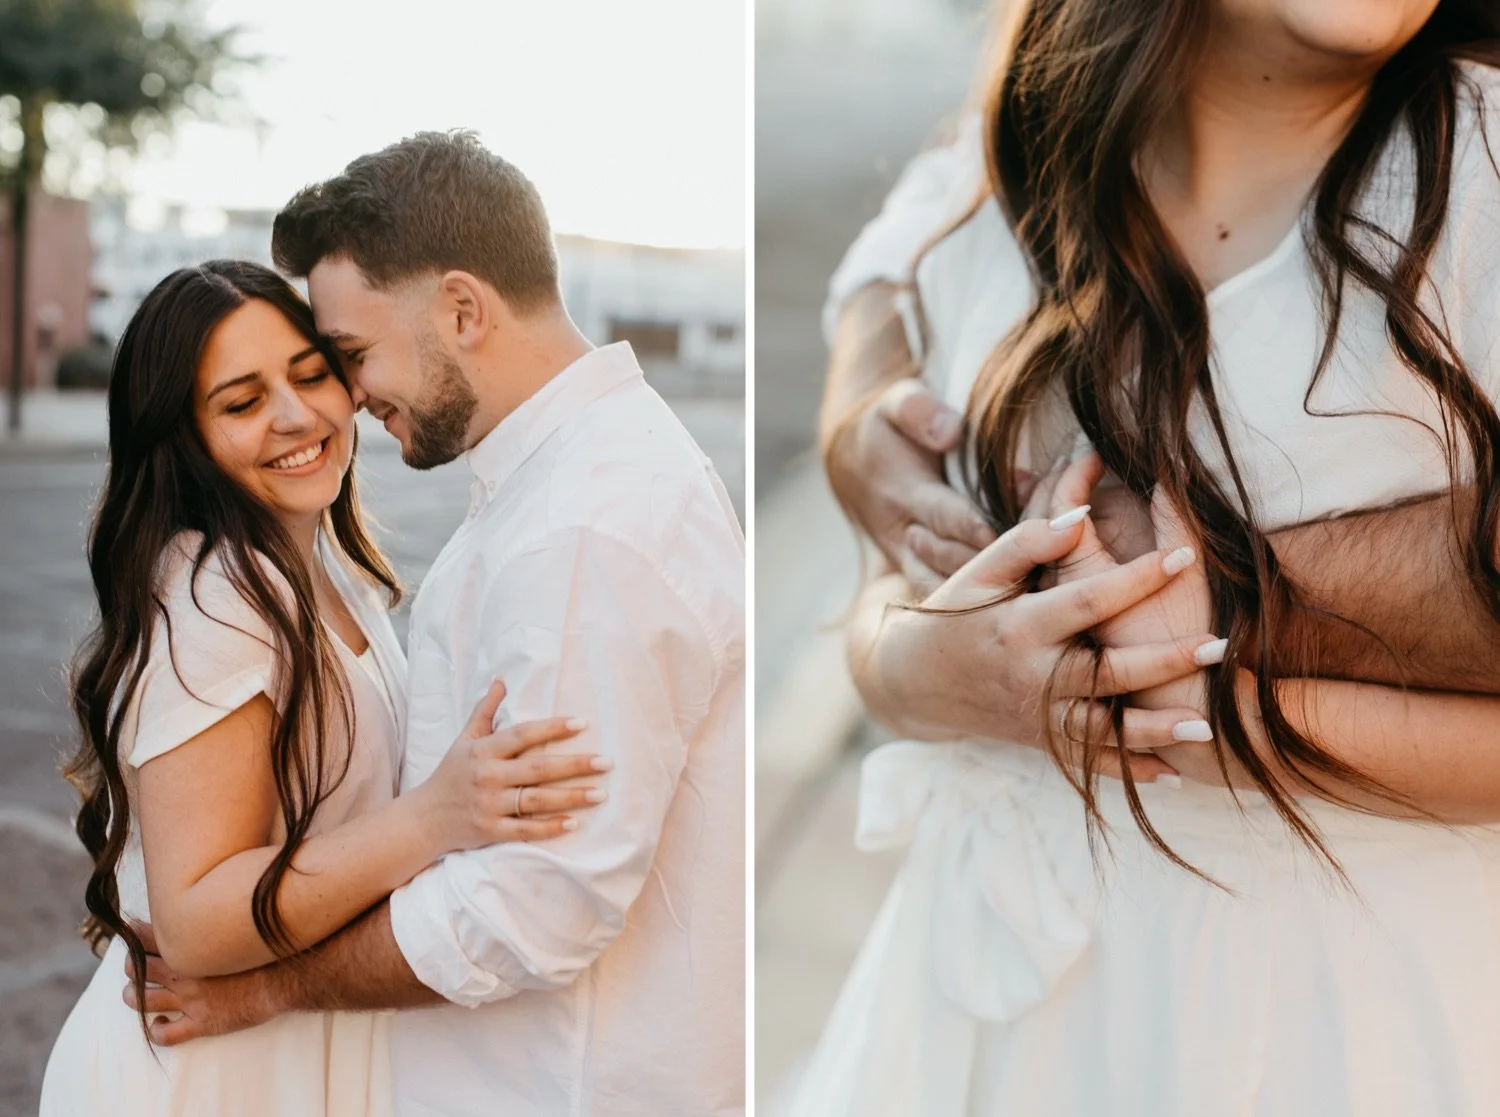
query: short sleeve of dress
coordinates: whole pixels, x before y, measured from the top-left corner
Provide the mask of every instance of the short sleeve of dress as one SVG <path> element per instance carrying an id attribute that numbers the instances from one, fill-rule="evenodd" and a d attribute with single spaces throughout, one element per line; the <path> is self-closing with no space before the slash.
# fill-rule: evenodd
<path id="1" fill-rule="evenodd" d="M 137 768 L 205 731 L 262 692 L 276 699 L 281 658 L 270 626 L 236 589 L 219 554 L 212 554 L 195 570 L 196 539 L 180 535 L 165 558 L 157 595 L 166 615 L 157 615 L 146 666 L 136 693 L 136 730 L 128 762 Z M 279 577 L 272 576 L 279 590 L 285 585 Z"/>
<path id="2" fill-rule="evenodd" d="M 926 149 L 911 160 L 885 200 L 880 213 L 866 225 L 845 254 L 831 280 L 821 319 L 825 343 L 832 346 L 842 308 L 858 291 L 875 282 L 906 283 L 911 279 L 912 265 L 920 250 L 946 226 L 958 220 L 973 204 L 985 182 L 982 122 L 976 113 L 961 119 L 951 144 Z M 919 341 L 907 319 L 910 312 L 899 305 L 915 355 Z"/>

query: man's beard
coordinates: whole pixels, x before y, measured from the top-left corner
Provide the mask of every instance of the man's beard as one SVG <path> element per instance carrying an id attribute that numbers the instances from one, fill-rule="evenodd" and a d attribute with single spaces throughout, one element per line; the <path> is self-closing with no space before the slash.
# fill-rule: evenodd
<path id="1" fill-rule="evenodd" d="M 428 334 L 419 339 L 418 350 L 423 376 L 423 386 L 420 396 L 408 413 L 410 437 L 402 455 L 406 465 L 424 471 L 450 462 L 467 449 L 468 430 L 478 402 L 459 365 L 443 350 L 435 337 Z"/>

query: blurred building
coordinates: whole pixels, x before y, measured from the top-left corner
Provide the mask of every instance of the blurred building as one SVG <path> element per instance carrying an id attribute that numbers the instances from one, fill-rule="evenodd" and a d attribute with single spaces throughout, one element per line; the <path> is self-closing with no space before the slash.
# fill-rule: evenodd
<path id="1" fill-rule="evenodd" d="M 745 367 L 744 257 L 742 252 L 668 249 L 559 236 L 558 246 L 565 301 L 579 327 L 596 345 L 629 340 L 652 383 L 665 395 L 731 397 L 743 395 Z M 121 198 L 97 200 L 92 215 L 94 303 L 89 318 L 92 327 L 111 341 L 119 336 L 138 304 L 161 278 L 177 268 L 220 257 L 247 259 L 270 265 L 269 249 L 274 211 L 202 211 L 169 206 L 152 212 L 130 207 Z"/>
<path id="2" fill-rule="evenodd" d="M 665 395 L 737 397 L 743 395 L 746 363 L 744 256 L 742 252 L 669 249 L 562 236 L 558 244 L 564 298 L 577 325 L 596 344 L 630 341 L 648 379 Z"/>
<path id="3" fill-rule="evenodd" d="M 197 210 L 179 206 L 149 207 L 118 196 L 101 196 L 92 203 L 90 230 L 95 252 L 92 276 L 95 298 L 89 314 L 92 328 L 112 343 L 118 339 L 138 305 L 161 279 L 175 270 L 216 258 L 244 259 L 270 265 L 270 230 L 274 212 L 255 210 Z"/>
<path id="4" fill-rule="evenodd" d="M 755 10 L 757 38 L 803 38 L 852 33 L 862 38 L 942 33 L 952 26 L 955 17 L 993 9 L 995 0 L 757 0 Z"/>
<path id="5" fill-rule="evenodd" d="M 64 351 L 86 341 L 89 331 L 91 246 L 87 202 L 36 193 L 32 196 L 29 218 L 26 349 L 22 367 L 28 371 L 27 387 L 49 386 L 54 382 L 57 360 Z M 12 280 L 14 243 L 8 199 L 0 199 L 0 385 L 10 385 L 13 299 Z"/>

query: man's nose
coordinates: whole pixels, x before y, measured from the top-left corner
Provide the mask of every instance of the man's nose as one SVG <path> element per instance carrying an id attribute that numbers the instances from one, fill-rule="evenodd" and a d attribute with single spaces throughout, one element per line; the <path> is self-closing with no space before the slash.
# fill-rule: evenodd
<path id="1" fill-rule="evenodd" d="M 358 379 L 351 374 L 348 378 L 348 386 L 352 402 L 356 410 L 361 409 L 365 406 L 369 398 L 368 394 L 360 387 Z"/>

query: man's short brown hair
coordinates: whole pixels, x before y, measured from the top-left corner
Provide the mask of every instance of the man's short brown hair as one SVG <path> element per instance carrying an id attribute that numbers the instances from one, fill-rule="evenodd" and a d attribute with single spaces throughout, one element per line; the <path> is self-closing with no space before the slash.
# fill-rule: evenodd
<path id="1" fill-rule="evenodd" d="M 278 268 L 303 278 L 324 258 L 349 258 L 375 287 L 383 289 L 430 271 L 464 270 L 487 282 L 517 310 L 536 309 L 559 301 L 556 254 L 545 210 L 536 188 L 517 168 L 487 150 L 471 131 L 422 132 L 350 163 L 341 175 L 299 191 L 274 219 L 271 251 Z"/>

